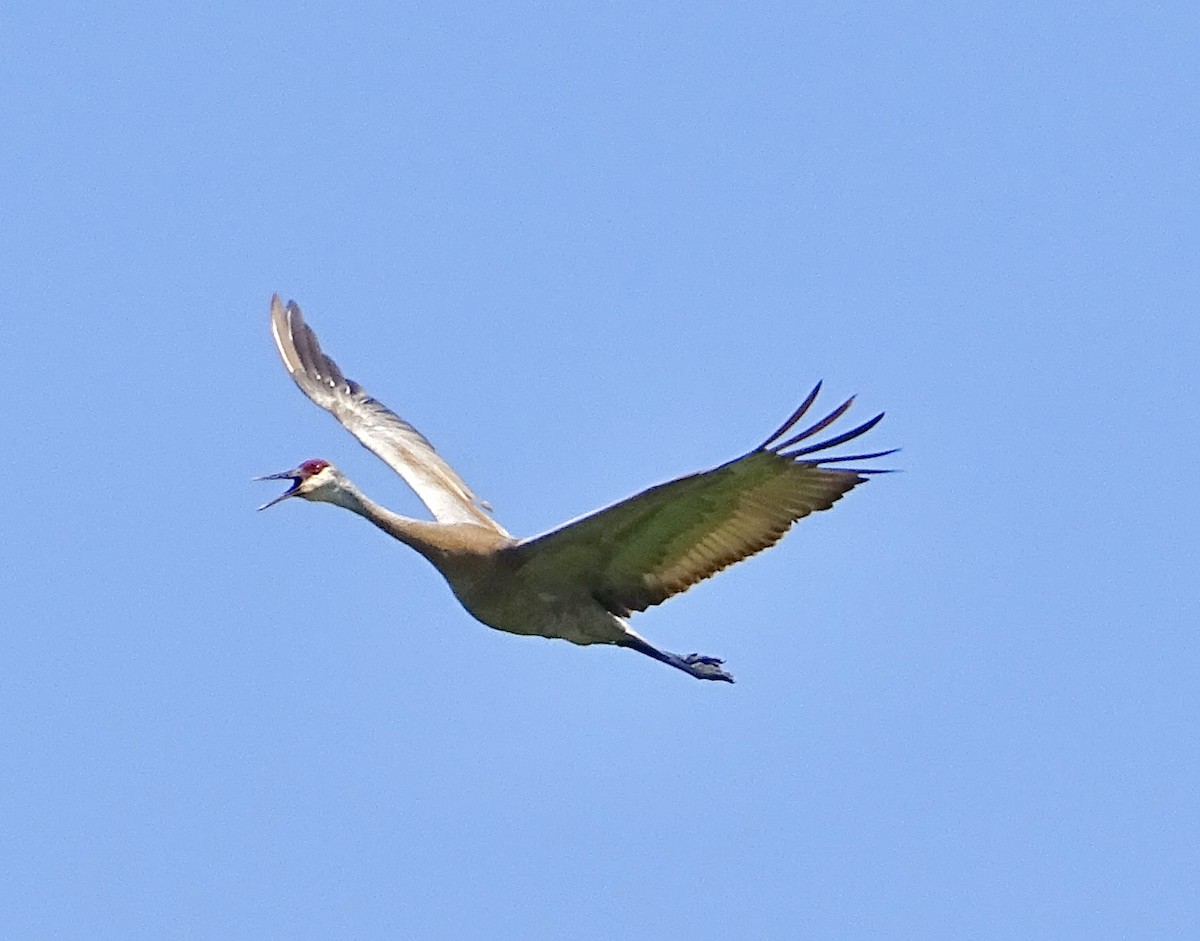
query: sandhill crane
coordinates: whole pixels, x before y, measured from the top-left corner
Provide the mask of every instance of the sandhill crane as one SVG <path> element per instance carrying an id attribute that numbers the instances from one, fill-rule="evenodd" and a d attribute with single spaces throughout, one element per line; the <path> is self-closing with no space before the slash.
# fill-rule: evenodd
<path id="1" fill-rule="evenodd" d="M 809 457 L 864 435 L 880 421 L 882 414 L 820 443 L 801 445 L 830 426 L 850 408 L 853 397 L 811 426 L 788 436 L 818 397 L 820 382 L 793 414 L 755 449 L 715 469 L 674 479 L 536 537 L 517 540 L 502 528 L 421 433 L 349 379 L 323 351 L 294 301 L 284 307 L 277 295 L 272 298 L 271 323 L 275 344 L 292 379 L 313 402 L 332 413 L 351 434 L 397 472 L 431 511 L 436 523 L 404 517 L 373 502 L 331 463 L 317 458 L 257 480 L 291 479 L 292 487 L 258 509 L 262 510 L 291 497 L 334 504 L 358 514 L 425 557 L 439 570 L 466 611 L 487 626 L 511 633 L 564 639 L 579 645 L 608 644 L 632 649 L 701 679 L 734 682 L 718 658 L 694 654 L 682 656 L 659 649 L 631 629 L 626 618 L 683 591 L 723 569 L 776 543 L 794 522 L 817 510 L 829 509 L 843 494 L 883 469 L 829 468 L 824 464 L 866 461 L 894 453 L 895 449 L 840 457 Z"/>

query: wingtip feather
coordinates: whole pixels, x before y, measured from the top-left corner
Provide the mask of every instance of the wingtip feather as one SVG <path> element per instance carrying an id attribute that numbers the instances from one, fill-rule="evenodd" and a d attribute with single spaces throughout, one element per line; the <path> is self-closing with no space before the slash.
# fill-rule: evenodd
<path id="1" fill-rule="evenodd" d="M 811 391 L 801 404 L 788 418 L 784 423 L 780 426 L 760 444 L 757 450 L 765 450 L 777 439 L 796 424 L 807 412 L 817 398 L 823 385 L 823 380 L 819 380 Z"/>

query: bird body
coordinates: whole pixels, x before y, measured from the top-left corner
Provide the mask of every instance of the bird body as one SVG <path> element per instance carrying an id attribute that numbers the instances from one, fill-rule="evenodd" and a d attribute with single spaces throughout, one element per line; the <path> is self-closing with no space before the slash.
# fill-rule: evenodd
<path id="1" fill-rule="evenodd" d="M 260 510 L 293 496 L 337 505 L 356 513 L 422 555 L 440 571 L 465 610 L 487 626 L 510 633 L 564 639 L 580 645 L 613 644 L 633 649 L 701 679 L 733 681 L 718 659 L 694 654 L 682 656 L 659 649 L 634 632 L 626 618 L 777 542 L 798 518 L 828 507 L 871 474 L 887 472 L 871 468 L 829 468 L 823 464 L 868 461 L 894 452 L 885 451 L 834 458 L 809 457 L 867 433 L 883 414 L 824 442 L 802 445 L 844 415 L 853 399 L 805 430 L 787 436 L 814 403 L 821 384 L 777 431 L 748 454 L 712 470 L 672 480 L 536 537 L 517 540 L 505 531 L 421 433 L 349 380 L 323 351 L 294 301 L 284 307 L 277 295 L 272 301 L 271 329 L 282 360 L 299 387 L 404 478 L 436 517 L 432 522 L 398 515 L 374 502 L 328 461 L 314 459 L 288 471 L 257 479 L 291 479 L 294 485 Z"/>

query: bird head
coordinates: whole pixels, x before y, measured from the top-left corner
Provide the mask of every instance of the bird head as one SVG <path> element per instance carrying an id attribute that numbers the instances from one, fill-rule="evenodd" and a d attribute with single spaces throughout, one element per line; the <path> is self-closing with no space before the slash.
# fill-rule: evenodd
<path id="1" fill-rule="evenodd" d="M 254 478 L 254 480 L 292 480 L 292 485 L 286 492 L 257 508 L 263 510 L 290 497 L 300 497 L 307 500 L 332 502 L 340 488 L 341 476 L 337 469 L 327 461 L 320 459 L 312 459 L 304 462 L 294 469 L 286 471 Z"/>

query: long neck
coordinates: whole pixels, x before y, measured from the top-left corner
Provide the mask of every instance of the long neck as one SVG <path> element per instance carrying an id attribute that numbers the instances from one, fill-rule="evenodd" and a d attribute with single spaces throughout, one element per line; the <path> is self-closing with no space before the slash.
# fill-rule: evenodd
<path id="1" fill-rule="evenodd" d="M 391 536 L 419 552 L 440 569 L 445 569 L 448 556 L 486 555 L 510 541 L 482 527 L 466 524 L 453 525 L 414 519 L 392 512 L 367 497 L 348 479 L 343 478 L 325 500 L 351 511 L 364 518 Z"/>

